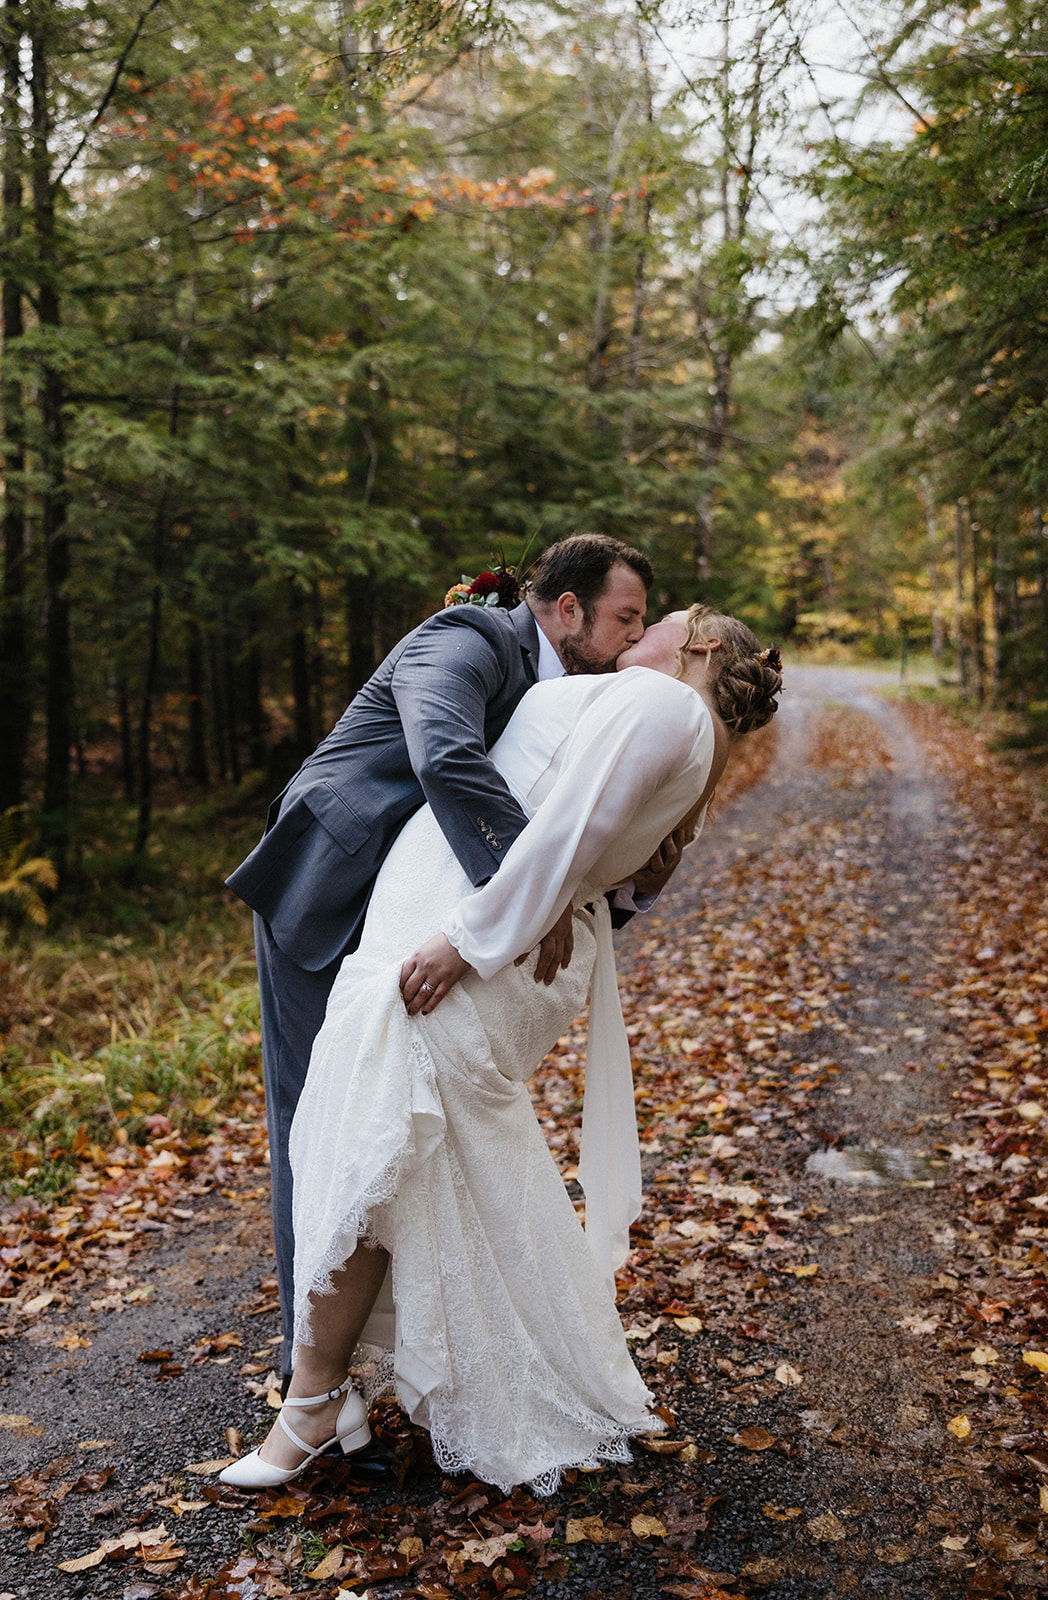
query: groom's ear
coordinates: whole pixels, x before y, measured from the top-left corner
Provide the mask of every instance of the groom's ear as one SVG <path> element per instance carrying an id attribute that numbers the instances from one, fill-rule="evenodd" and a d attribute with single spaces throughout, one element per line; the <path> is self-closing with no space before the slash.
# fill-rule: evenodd
<path id="1" fill-rule="evenodd" d="M 581 605 L 576 594 L 571 591 L 566 591 L 559 596 L 556 603 L 556 610 L 558 619 L 567 632 L 574 631 L 583 615 Z"/>

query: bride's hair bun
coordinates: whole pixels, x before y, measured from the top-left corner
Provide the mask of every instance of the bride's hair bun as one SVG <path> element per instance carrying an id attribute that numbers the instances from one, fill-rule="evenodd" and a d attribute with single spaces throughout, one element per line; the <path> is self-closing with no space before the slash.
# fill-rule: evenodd
<path id="1" fill-rule="evenodd" d="M 687 612 L 687 637 L 678 654 L 679 670 L 683 672 L 691 648 L 705 639 L 719 638 L 721 647 L 708 655 L 711 688 L 719 715 L 732 733 L 743 734 L 763 726 L 771 720 L 778 708 L 775 697 L 783 687 L 782 665 L 777 648 L 763 649 L 753 632 L 738 619 L 717 613 L 703 603 L 696 603 Z"/>

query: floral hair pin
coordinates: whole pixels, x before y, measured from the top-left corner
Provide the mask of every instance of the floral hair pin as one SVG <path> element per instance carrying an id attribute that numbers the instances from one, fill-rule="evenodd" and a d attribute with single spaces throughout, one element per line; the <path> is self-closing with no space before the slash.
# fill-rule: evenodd
<path id="1" fill-rule="evenodd" d="M 773 645 L 760 652 L 758 658 L 762 663 L 768 666 L 774 671 L 781 674 L 783 669 L 780 653 L 777 647 Z"/>
<path id="2" fill-rule="evenodd" d="M 444 602 L 444 608 L 464 604 L 506 608 L 516 606 L 521 598 L 521 585 L 514 568 L 499 564 L 471 579 L 466 575 L 448 590 Z"/>
<path id="3" fill-rule="evenodd" d="M 517 565 L 508 565 L 501 551 L 491 567 L 473 578 L 463 574 L 460 582 L 448 589 L 444 600 L 444 608 L 464 604 L 508 608 L 516 607 L 521 601 L 531 568 L 523 565 L 536 533 L 528 539 Z"/>

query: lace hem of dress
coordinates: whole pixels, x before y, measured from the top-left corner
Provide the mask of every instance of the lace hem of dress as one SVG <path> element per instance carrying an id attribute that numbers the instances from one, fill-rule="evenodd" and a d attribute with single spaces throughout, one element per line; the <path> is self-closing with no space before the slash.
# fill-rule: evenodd
<path id="1" fill-rule="evenodd" d="M 641 1436 L 638 1432 L 616 1429 L 592 1444 L 584 1456 L 552 1466 L 538 1476 L 527 1481 L 528 1488 L 539 1497 L 547 1497 L 556 1492 L 566 1471 L 573 1470 L 594 1470 L 605 1464 L 630 1464 L 633 1458 L 630 1447 L 630 1439 Z M 475 1460 L 466 1459 L 437 1434 L 431 1434 L 431 1443 L 435 1460 L 443 1471 L 451 1473 L 469 1473 L 484 1476 Z M 506 1494 L 519 1486 L 517 1482 L 494 1476 L 484 1478 Z M 653 1416 L 644 1436 L 664 1431 L 665 1424 Z"/>
<path id="2" fill-rule="evenodd" d="M 647 1420 L 645 1430 L 612 1429 L 602 1438 L 591 1444 L 585 1455 L 554 1466 L 527 1483 L 536 1496 L 547 1497 L 556 1492 L 567 1470 L 595 1470 L 608 1463 L 629 1465 L 633 1460 L 629 1442 L 634 1438 L 653 1436 L 666 1431 L 666 1423 L 654 1413 Z M 395 1387 L 395 1365 L 393 1352 L 374 1345 L 363 1344 L 357 1349 L 352 1368 L 353 1380 L 363 1396 L 369 1412 L 381 1395 Z M 437 1433 L 430 1435 L 434 1459 L 444 1472 L 477 1474 L 477 1464 L 474 1458 L 468 1458 Z M 519 1485 L 495 1477 L 489 1481 L 507 1493 Z"/>
<path id="3" fill-rule="evenodd" d="M 357 1246 L 362 1242 L 367 1247 L 379 1247 L 382 1243 L 370 1226 L 374 1210 L 395 1199 L 405 1169 L 415 1157 L 409 1145 L 402 1144 L 382 1169 L 366 1187 L 348 1210 L 313 1270 L 311 1281 L 302 1292 L 296 1284 L 296 1309 L 294 1319 L 294 1350 L 314 1344 L 309 1321 L 309 1297 L 334 1293 L 334 1274 L 343 1268 Z M 417 1039 L 412 1039 L 410 1049 L 414 1066 L 429 1087 L 435 1090 L 436 1076 L 430 1055 Z"/>

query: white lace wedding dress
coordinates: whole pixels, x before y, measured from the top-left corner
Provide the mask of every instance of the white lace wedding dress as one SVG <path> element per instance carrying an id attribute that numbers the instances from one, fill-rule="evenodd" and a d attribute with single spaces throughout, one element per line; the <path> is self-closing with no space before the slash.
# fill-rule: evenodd
<path id="1" fill-rule="evenodd" d="M 507 1488 L 525 1481 L 548 1493 L 564 1469 L 590 1459 L 628 1460 L 628 1437 L 658 1429 L 650 1397 L 630 1358 L 614 1302 L 613 1272 L 626 1258 L 629 1223 L 640 1208 L 640 1175 L 628 1048 L 615 986 L 610 919 L 602 891 L 632 875 L 694 804 L 705 784 L 713 751 L 713 726 L 700 696 L 678 681 L 639 666 L 607 677 L 569 677 L 530 689 L 491 755 L 531 819 L 490 884 L 474 891 L 426 807 L 408 822 L 378 876 L 360 948 L 342 964 L 290 1137 L 294 1179 L 296 1344 L 310 1342 L 307 1295 L 331 1289 L 331 1276 L 364 1237 L 386 1246 L 392 1269 L 364 1338 L 393 1352 L 398 1399 L 414 1420 L 429 1429 L 437 1462 Z M 584 1005 L 593 977 L 580 1174 L 588 1210 L 585 1236 L 535 1117 L 525 1081 Z M 408 1018 L 398 989 L 401 961 L 441 927 L 476 969 L 428 1017 Z M 513 958 L 533 947 L 570 898 L 576 907 L 573 962 L 548 988 L 533 981 L 534 956 L 517 968 Z"/>

